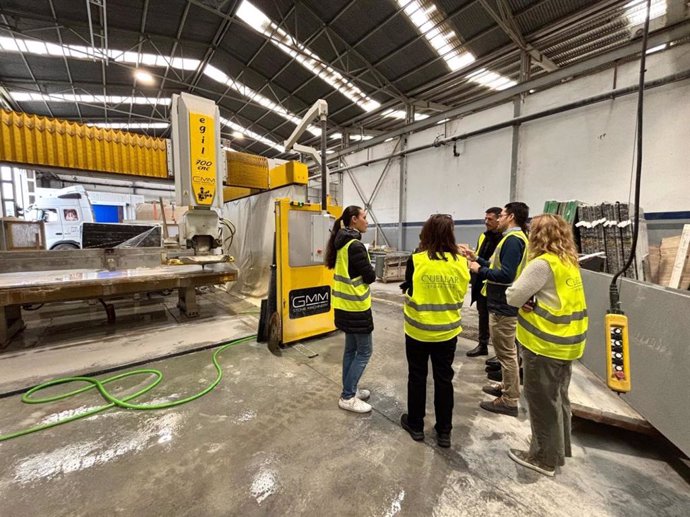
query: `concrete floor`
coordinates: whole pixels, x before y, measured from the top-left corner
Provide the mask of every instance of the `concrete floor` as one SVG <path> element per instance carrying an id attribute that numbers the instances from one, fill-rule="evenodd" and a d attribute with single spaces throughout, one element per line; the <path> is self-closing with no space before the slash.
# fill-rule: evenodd
<path id="1" fill-rule="evenodd" d="M 479 408 L 484 361 L 467 359 L 463 353 L 475 344 L 461 338 L 456 357 L 456 402 L 452 449 L 439 449 L 432 438 L 433 409 L 430 404 L 425 443 L 413 442 L 398 424 L 406 400 L 406 370 L 400 308 L 388 287 L 375 291 L 375 351 L 361 385 L 371 389 L 374 411 L 368 415 L 349 414 L 337 408 L 343 335 L 338 333 L 304 343 L 319 355 L 311 359 L 293 347 L 278 358 L 270 354 L 264 345 L 248 344 L 227 350 L 221 358 L 225 378 L 217 389 L 202 399 L 174 409 L 151 412 L 112 410 L 81 421 L 0 444 L 0 514 L 4 517 L 32 515 L 173 515 L 177 516 L 256 515 L 482 515 L 581 515 L 690 515 L 690 468 L 669 443 L 578 420 L 574 422 L 574 456 L 553 480 L 515 465 L 507 456 L 507 447 L 526 446 L 530 425 L 523 410 L 518 419 L 486 413 Z M 160 402 L 184 397 L 204 387 L 214 376 L 210 350 L 153 362 L 149 367 L 162 370 L 166 379 L 140 402 Z M 0 399 L 0 434 L 70 415 L 100 404 L 96 394 L 83 394 L 78 399 L 60 402 L 49 407 L 23 405 L 16 396 Z M 145 334 L 147 326 L 128 323 L 109 331 L 114 335 Z M 177 329 L 181 341 L 196 342 L 198 327 L 181 323 Z M 62 334 L 61 349 L 77 358 L 79 347 L 69 347 L 69 338 Z M 139 377 L 120 387 L 118 394 L 139 386 L 147 380 Z M 471 336 L 474 312 L 471 308 L 466 315 L 467 334 Z M 50 332 L 43 331 L 43 341 L 50 341 Z"/>

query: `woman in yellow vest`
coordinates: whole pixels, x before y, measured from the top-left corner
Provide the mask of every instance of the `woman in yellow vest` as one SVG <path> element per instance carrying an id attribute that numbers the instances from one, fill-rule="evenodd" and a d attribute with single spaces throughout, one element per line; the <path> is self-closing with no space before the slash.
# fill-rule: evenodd
<path id="1" fill-rule="evenodd" d="M 453 218 L 449 215 L 431 215 L 422 228 L 419 247 L 407 262 L 406 279 L 401 286 L 405 292 L 404 321 L 408 367 L 408 412 L 401 416 L 401 426 L 417 441 L 424 440 L 424 422 L 426 402 L 426 385 L 429 358 L 431 359 L 434 382 L 434 403 L 436 418 L 435 432 L 439 447 L 450 447 L 454 393 L 452 382 L 454 372 L 452 367 L 458 336 L 461 331 L 461 310 L 469 281 L 469 271 L 467 259 L 459 253 L 455 239 Z"/>
<path id="2" fill-rule="evenodd" d="M 510 306 L 521 307 L 518 314 L 517 341 L 523 346 L 524 395 L 527 402 L 532 432 L 530 451 L 511 449 L 508 455 L 519 464 L 548 476 L 554 476 L 556 467 L 564 465 L 565 457 L 571 457 L 570 431 L 571 413 L 568 393 L 573 361 L 581 357 L 584 351 L 588 321 L 585 298 L 578 262 L 578 256 L 570 225 L 559 215 L 543 214 L 532 219 L 528 247 L 528 263 L 520 277 L 505 293 Z"/>
<path id="3" fill-rule="evenodd" d="M 361 241 L 361 234 L 368 230 L 367 212 L 358 206 L 347 206 L 340 218 L 336 220 L 326 249 L 326 264 L 329 269 L 334 269 L 334 284 L 331 297 L 334 310 L 335 326 L 346 334 L 343 362 L 342 380 L 343 387 L 339 403 L 341 409 L 358 413 L 365 413 L 371 411 L 371 406 L 364 401 L 371 395 L 368 390 L 357 390 L 358 384 L 372 353 L 372 342 L 373 322 L 369 284 L 375 282 L 376 276 L 366 248 Z"/>

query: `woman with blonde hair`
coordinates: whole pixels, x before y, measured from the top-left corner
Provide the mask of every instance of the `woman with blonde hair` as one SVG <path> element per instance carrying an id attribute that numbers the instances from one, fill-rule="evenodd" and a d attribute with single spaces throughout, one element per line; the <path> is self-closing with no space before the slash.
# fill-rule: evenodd
<path id="1" fill-rule="evenodd" d="M 555 467 L 564 465 L 566 457 L 571 457 L 570 431 L 571 413 L 568 392 L 572 369 L 572 362 L 582 356 L 585 346 L 588 322 L 585 298 L 578 262 L 578 255 L 570 225 L 559 215 L 543 214 L 533 218 L 530 227 L 528 250 L 528 263 L 520 277 L 506 292 L 507 300 L 510 305 L 520 308 L 518 315 L 517 340 L 523 347 L 524 395 L 527 402 L 532 433 L 529 451 L 510 449 L 509 456 L 519 464 L 548 476 L 555 476 Z M 496 385 L 497 397 L 502 388 Z"/>

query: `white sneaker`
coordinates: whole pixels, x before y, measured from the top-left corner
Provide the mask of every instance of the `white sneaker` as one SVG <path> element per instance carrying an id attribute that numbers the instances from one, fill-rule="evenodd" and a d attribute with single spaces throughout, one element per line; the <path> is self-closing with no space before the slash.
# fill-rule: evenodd
<path id="1" fill-rule="evenodd" d="M 366 413 L 371 411 L 372 409 L 371 405 L 361 400 L 355 396 L 348 400 L 340 398 L 338 404 L 340 408 L 349 411 L 357 413 Z"/>
<path id="2" fill-rule="evenodd" d="M 361 389 L 361 390 L 358 389 L 356 393 L 356 397 L 363 401 L 369 400 L 370 396 L 370 391 L 365 389 Z"/>

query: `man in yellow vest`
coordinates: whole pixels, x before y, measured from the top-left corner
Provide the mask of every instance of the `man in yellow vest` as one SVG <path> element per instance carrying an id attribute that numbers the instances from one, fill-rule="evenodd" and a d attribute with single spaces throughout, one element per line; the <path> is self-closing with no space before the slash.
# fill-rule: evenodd
<path id="1" fill-rule="evenodd" d="M 488 355 L 488 347 L 490 338 L 489 319 L 489 315 L 486 296 L 482 294 L 483 282 L 479 280 L 477 275 L 473 274 L 471 280 L 471 303 L 476 303 L 476 307 L 478 315 L 478 343 L 476 347 L 466 353 L 466 356 L 471 357 L 483 356 Z M 501 212 L 501 207 L 492 207 L 486 210 L 484 220 L 486 231 L 480 234 L 476 247 L 476 255 L 480 258 L 484 259 L 488 261 L 490 259 L 503 236 L 498 229 L 498 218 Z"/>
<path id="2" fill-rule="evenodd" d="M 529 215 L 529 207 L 523 202 L 512 202 L 505 205 L 499 217 L 498 229 L 504 234 L 489 262 L 472 254 L 467 254 L 473 262 L 469 265 L 471 272 L 477 274 L 480 281 L 484 281 L 490 320 L 490 332 L 494 348 L 502 370 L 502 384 L 497 393 L 495 386 L 485 386 L 482 391 L 498 397 L 493 401 L 480 403 L 480 407 L 488 411 L 517 417 L 518 413 L 518 402 L 520 394 L 518 353 L 515 338 L 517 322 L 517 309 L 507 304 L 505 291 L 519 276 L 525 265 L 527 245 L 526 225 Z"/>

